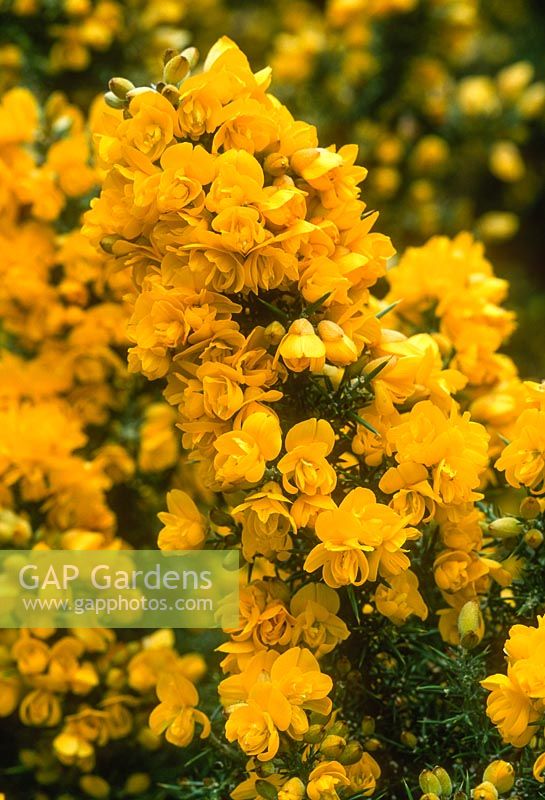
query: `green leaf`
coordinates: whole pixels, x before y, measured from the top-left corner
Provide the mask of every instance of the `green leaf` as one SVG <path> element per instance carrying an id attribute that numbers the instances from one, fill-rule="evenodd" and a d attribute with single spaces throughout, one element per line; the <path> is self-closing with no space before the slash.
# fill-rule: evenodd
<path id="1" fill-rule="evenodd" d="M 381 310 L 375 315 L 377 319 L 380 319 L 386 315 L 396 307 L 401 301 L 401 299 L 399 299 L 388 305 L 388 306 Z"/>
<path id="2" fill-rule="evenodd" d="M 350 417 L 356 421 L 368 430 L 377 436 L 380 436 L 380 433 L 376 430 L 372 424 L 363 418 L 355 412 L 351 412 Z"/>

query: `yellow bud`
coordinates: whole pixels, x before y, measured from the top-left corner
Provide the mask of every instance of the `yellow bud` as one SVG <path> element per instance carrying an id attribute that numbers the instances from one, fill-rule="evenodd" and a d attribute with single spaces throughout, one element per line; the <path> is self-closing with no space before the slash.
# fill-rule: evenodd
<path id="1" fill-rule="evenodd" d="M 491 534 L 496 538 L 507 538 L 519 535 L 523 529 L 522 523 L 514 517 L 504 517 L 495 520 L 489 524 L 488 529 Z"/>
<path id="2" fill-rule="evenodd" d="M 114 235 L 109 235 L 104 237 L 100 241 L 100 246 L 104 252 L 109 254 L 113 254 L 113 248 L 115 244 L 119 241 L 121 237 Z"/>
<path id="3" fill-rule="evenodd" d="M 152 732 L 150 728 L 145 727 L 140 730 L 137 737 L 140 744 L 147 750 L 152 751 L 156 751 L 161 747 L 162 743 L 161 738 Z"/>
<path id="4" fill-rule="evenodd" d="M 357 763 L 361 758 L 363 753 L 363 749 L 360 743 L 355 741 L 352 741 L 347 744 L 338 759 L 341 764 L 347 766 Z"/>
<path id="5" fill-rule="evenodd" d="M 374 613 L 374 608 L 371 604 L 367 603 L 365 603 L 362 607 L 362 613 L 365 615 L 370 615 Z"/>
<path id="6" fill-rule="evenodd" d="M 311 744 L 315 744 L 321 741 L 324 736 L 325 731 L 323 726 L 318 724 L 314 724 L 309 726 L 308 730 L 306 732 L 303 736 L 303 741 Z"/>
<path id="7" fill-rule="evenodd" d="M 497 789 L 490 781 L 485 781 L 482 783 L 473 790 L 472 795 L 473 800 L 498 800 L 499 795 Z"/>
<path id="8" fill-rule="evenodd" d="M 512 764 L 503 760 L 495 760 L 488 765 L 483 774 L 483 780 L 492 783 L 500 793 L 508 792 L 512 789 L 515 779 L 515 772 Z"/>
<path id="9" fill-rule="evenodd" d="M 419 783 L 421 790 L 425 793 L 435 793 L 436 795 L 440 795 L 442 790 L 440 781 L 431 770 L 423 770 L 419 776 Z"/>
<path id="10" fill-rule="evenodd" d="M 514 182 L 519 180 L 524 176 L 525 170 L 525 164 L 517 147 L 512 141 L 501 141 L 495 143 L 492 147 L 490 155 L 490 170 L 496 177 L 505 182 Z"/>
<path id="11" fill-rule="evenodd" d="M 401 742 L 406 746 L 413 749 L 417 746 L 418 740 L 414 733 L 407 731 L 403 731 L 400 736 Z"/>
<path id="12" fill-rule="evenodd" d="M 372 737 L 365 740 L 364 745 L 365 750 L 369 752 L 374 752 L 382 748 L 381 742 L 375 737 Z"/>
<path id="13" fill-rule="evenodd" d="M 276 346 L 282 339 L 286 333 L 284 326 L 278 321 L 273 321 L 265 328 L 264 333 L 265 338 L 269 344 Z"/>
<path id="14" fill-rule="evenodd" d="M 80 778 L 79 785 L 83 792 L 95 800 L 104 800 L 109 797 L 110 791 L 109 784 L 104 779 L 97 775 L 85 775 Z"/>
<path id="15" fill-rule="evenodd" d="M 520 505 L 520 515 L 527 520 L 532 520 L 541 514 L 541 505 L 538 499 L 532 496 L 528 496 L 523 499 Z"/>
<path id="16" fill-rule="evenodd" d="M 524 61 L 519 61 L 504 68 L 498 73 L 497 82 L 499 93 L 506 99 L 511 100 L 515 100 L 531 81 L 534 74 L 534 69 L 530 62 Z"/>
<path id="17" fill-rule="evenodd" d="M 118 98 L 124 101 L 128 92 L 135 88 L 134 84 L 129 80 L 125 78 L 121 77 L 114 77 L 109 81 L 108 86 L 110 91 Z"/>
<path id="18" fill-rule="evenodd" d="M 366 736 L 371 736 L 375 731 L 375 721 L 373 717 L 369 716 L 363 716 L 361 723 L 361 729 L 362 733 Z"/>
<path id="19" fill-rule="evenodd" d="M 509 212 L 492 211 L 484 214 L 478 221 L 478 230 L 483 239 L 487 241 L 504 241 L 510 239 L 517 233 L 519 226 L 519 220 L 516 214 Z"/>
<path id="20" fill-rule="evenodd" d="M 346 745 L 346 740 L 342 736 L 329 734 L 323 740 L 319 748 L 321 753 L 327 758 L 333 760 L 338 760 Z"/>
<path id="21" fill-rule="evenodd" d="M 440 796 L 433 792 L 428 792 L 420 796 L 420 800 L 440 800 Z"/>
<path id="22" fill-rule="evenodd" d="M 441 796 L 446 798 L 450 797 L 453 788 L 452 786 L 452 782 L 449 775 L 445 769 L 439 766 L 433 768 L 433 773 L 438 780 L 441 786 Z"/>
<path id="23" fill-rule="evenodd" d="M 336 735 L 341 737 L 347 739 L 349 735 L 349 729 L 345 722 L 340 720 L 335 722 L 330 726 L 328 728 L 328 734 Z"/>
<path id="24" fill-rule="evenodd" d="M 151 784 L 150 776 L 146 773 L 134 773 L 129 775 L 126 781 L 124 788 L 125 793 L 135 796 L 143 794 L 148 790 Z"/>
<path id="25" fill-rule="evenodd" d="M 107 91 L 104 96 L 104 99 L 107 105 L 115 109 L 121 109 L 125 107 L 126 103 L 125 99 L 121 99 L 111 91 Z"/>
<path id="26" fill-rule="evenodd" d="M 462 608 L 458 617 L 458 630 L 460 637 L 460 642 L 461 646 L 468 650 L 477 646 L 482 640 L 484 633 L 484 623 L 479 604 L 476 600 L 469 600 Z"/>
<path id="27" fill-rule="evenodd" d="M 190 69 L 194 68 L 198 62 L 199 56 L 199 51 L 194 47 L 188 47 L 183 50 L 181 54 L 189 63 Z"/>
<path id="28" fill-rule="evenodd" d="M 274 177 L 278 177 L 286 173 L 289 168 L 289 159 L 280 153 L 271 153 L 264 159 L 263 168 L 266 173 Z"/>
<path id="29" fill-rule="evenodd" d="M 170 59 L 165 65 L 163 69 L 163 79 L 166 84 L 176 84 L 182 81 L 186 77 L 190 70 L 190 65 L 188 60 L 183 55 L 179 54 Z"/>
<path id="30" fill-rule="evenodd" d="M 180 100 L 180 92 L 178 88 L 172 84 L 166 84 L 161 90 L 161 95 L 164 97 L 176 108 L 178 107 Z"/>
<path id="31" fill-rule="evenodd" d="M 544 537 L 542 532 L 539 529 L 533 528 L 526 532 L 524 539 L 525 543 L 531 548 L 535 550 L 540 547 L 543 542 Z"/>
<path id="32" fill-rule="evenodd" d="M 526 119 L 533 119 L 541 114 L 545 106 L 545 83 L 541 82 L 536 82 L 526 89 L 518 101 L 518 108 L 522 116 Z"/>

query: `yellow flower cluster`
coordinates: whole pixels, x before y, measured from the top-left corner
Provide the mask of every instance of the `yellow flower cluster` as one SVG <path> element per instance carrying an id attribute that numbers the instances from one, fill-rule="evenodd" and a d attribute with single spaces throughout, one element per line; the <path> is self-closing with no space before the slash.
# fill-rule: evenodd
<path id="1" fill-rule="evenodd" d="M 157 509 L 157 497 L 139 482 L 143 474 L 169 475 L 179 456 L 172 408 L 151 392 L 131 401 L 137 388 L 126 367 L 127 306 L 122 299 L 129 285 L 126 277 L 111 270 L 107 254 L 97 253 L 80 231 L 79 216 L 100 176 L 93 165 L 89 129 L 81 112 L 59 95 L 52 95 L 42 108 L 28 90 L 16 87 L 0 99 L 0 239 L 3 255 L 0 270 L 0 540 L 4 548 L 88 550 L 129 547 L 117 530 L 128 503 L 137 502 L 148 526 Z M 182 673 L 191 686 L 189 698 L 197 703 L 194 683 L 205 671 L 201 655 L 178 656 L 171 631 L 123 642 L 107 629 L 3 631 L 0 636 L 0 717 L 16 717 L 22 730 L 34 729 L 33 744 L 25 734 L 12 736 L 23 770 L 35 776 L 36 785 L 78 786 L 89 796 L 104 797 L 109 784 L 94 772 L 111 742 L 124 740 L 149 752 L 160 745 L 159 728 L 147 726 L 159 674 Z M 147 774 L 127 773 L 127 786 L 144 787 L 149 781 Z M 130 403 L 140 403 L 128 418 L 126 408 Z"/>
<path id="2" fill-rule="evenodd" d="M 516 416 L 515 402 L 501 429 L 475 421 L 469 410 L 495 407 L 497 393 L 506 382 L 513 396 L 528 406 L 539 390 L 521 382 L 511 361 L 497 352 L 514 328 L 514 315 L 501 307 L 507 284 L 495 277 L 480 245 L 468 233 L 410 249 L 387 275 L 391 292 L 380 302 L 370 293 L 394 252 L 388 239 L 372 230 L 377 215 L 368 213 L 358 186 L 365 176 L 352 146 L 320 148 L 314 127 L 299 121 L 269 92 L 270 70 L 253 73 L 245 57 L 232 41 L 224 37 L 213 46 L 199 72 L 193 48 L 166 58 L 162 83 L 138 88 L 124 78 L 110 81 L 109 110 L 96 125 L 96 146 L 105 181 L 85 218 L 84 231 L 97 248 L 111 254 L 119 270 L 130 269 L 136 290 L 129 325 L 131 371 L 166 381 L 165 397 L 177 411 L 184 446 L 199 466 L 199 480 L 217 496 L 209 521 L 188 493 L 171 491 L 158 542 L 162 549 L 217 547 L 222 540 L 240 544 L 242 555 L 255 572 L 241 587 L 240 623 L 221 647 L 225 677 L 218 689 L 226 713 L 225 736 L 248 756 L 248 777 L 233 793 L 233 798 L 277 797 L 321 800 L 373 792 L 380 769 L 331 706 L 332 681 L 320 664 L 350 636 L 340 611 L 343 591 L 367 614 L 375 610 L 398 626 L 412 616 L 427 619 L 430 598 L 442 597 L 448 607 L 435 609 L 443 639 L 469 647 L 480 641 L 485 629 L 479 605 L 496 583 L 505 591 L 516 571 L 516 562 L 504 557 L 497 526 L 484 538 L 488 522 L 482 503 L 493 474 L 489 458 L 504 447 L 500 436 Z M 194 709 L 196 697 L 184 683 L 167 680 L 156 716 L 173 743 L 186 744 L 195 721 L 209 727 Z M 519 441 L 513 440 L 496 466 L 536 492 L 538 457 L 531 475 Z M 411 561 L 422 547 L 431 549 L 436 590 L 426 586 L 426 601 Z M 282 754 L 296 752 L 301 771 L 294 775 Z M 188 725 L 179 735 L 180 704 Z M 430 523 L 439 535 L 428 543 Z M 503 467 L 512 452 L 513 466 Z"/>

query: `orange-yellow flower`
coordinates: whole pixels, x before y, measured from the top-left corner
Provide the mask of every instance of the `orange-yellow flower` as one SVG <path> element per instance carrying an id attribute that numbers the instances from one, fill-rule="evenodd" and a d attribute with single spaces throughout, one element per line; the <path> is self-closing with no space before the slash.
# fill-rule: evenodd
<path id="1" fill-rule="evenodd" d="M 267 461 L 275 459 L 280 451 L 282 439 L 280 427 L 275 414 L 263 411 L 258 411 L 251 414 L 245 419 L 240 428 L 223 434 L 214 443 L 214 447 L 217 452 L 214 462 L 217 484 L 223 489 L 243 482 L 250 483 L 256 483 L 261 480 L 265 471 Z"/>
<path id="2" fill-rule="evenodd" d="M 317 372 L 324 367 L 326 353 L 326 346 L 320 337 L 316 334 L 312 325 L 307 319 L 302 318 L 293 322 L 278 346 L 275 359 L 281 357 L 288 368 L 295 372 L 301 372 L 308 368 L 312 372 Z"/>
<path id="3" fill-rule="evenodd" d="M 333 468 L 326 459 L 333 449 L 335 441 L 335 434 L 330 424 L 325 420 L 313 418 L 297 424 L 286 435 L 285 441 L 286 455 L 279 460 L 278 467 L 283 476 L 283 486 L 286 491 L 292 493 L 300 492 L 309 495 L 320 494 L 329 495 L 336 486 L 336 474 Z"/>
<path id="4" fill-rule="evenodd" d="M 166 740 L 180 747 L 185 747 L 191 742 L 195 734 L 195 724 L 202 726 L 200 738 L 206 738 L 210 732 L 210 723 L 208 719 L 202 712 L 195 708 L 199 701 L 199 697 L 196 689 L 180 670 L 174 670 L 160 675 L 157 685 L 157 693 L 160 703 L 151 713 L 149 720 L 149 724 L 152 731 L 157 734 L 165 732 Z"/>

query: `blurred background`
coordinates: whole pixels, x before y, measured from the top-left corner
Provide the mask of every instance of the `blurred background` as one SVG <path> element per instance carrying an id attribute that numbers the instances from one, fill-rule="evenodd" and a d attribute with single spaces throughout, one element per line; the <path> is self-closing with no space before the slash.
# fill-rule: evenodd
<path id="1" fill-rule="evenodd" d="M 359 161 L 370 170 L 362 193 L 369 207 L 381 210 L 380 229 L 391 236 L 398 252 L 435 234 L 451 235 L 466 228 L 483 240 L 497 273 L 511 282 L 510 303 L 521 318 L 509 348 L 525 378 L 545 375 L 542 320 L 545 314 L 545 273 L 542 256 L 542 230 L 545 223 L 545 3 L 541 0 L 276 0 L 261 2 L 246 0 L 125 0 L 0 0 L 0 93 L 17 84 L 27 85 L 42 98 L 60 91 L 85 111 L 113 74 L 126 76 L 138 83 L 158 77 L 164 49 L 193 45 L 203 52 L 222 34 L 232 37 L 248 55 L 255 69 L 270 64 L 273 68 L 273 91 L 288 105 L 293 114 L 317 125 L 322 144 L 356 142 L 360 149 Z"/>

